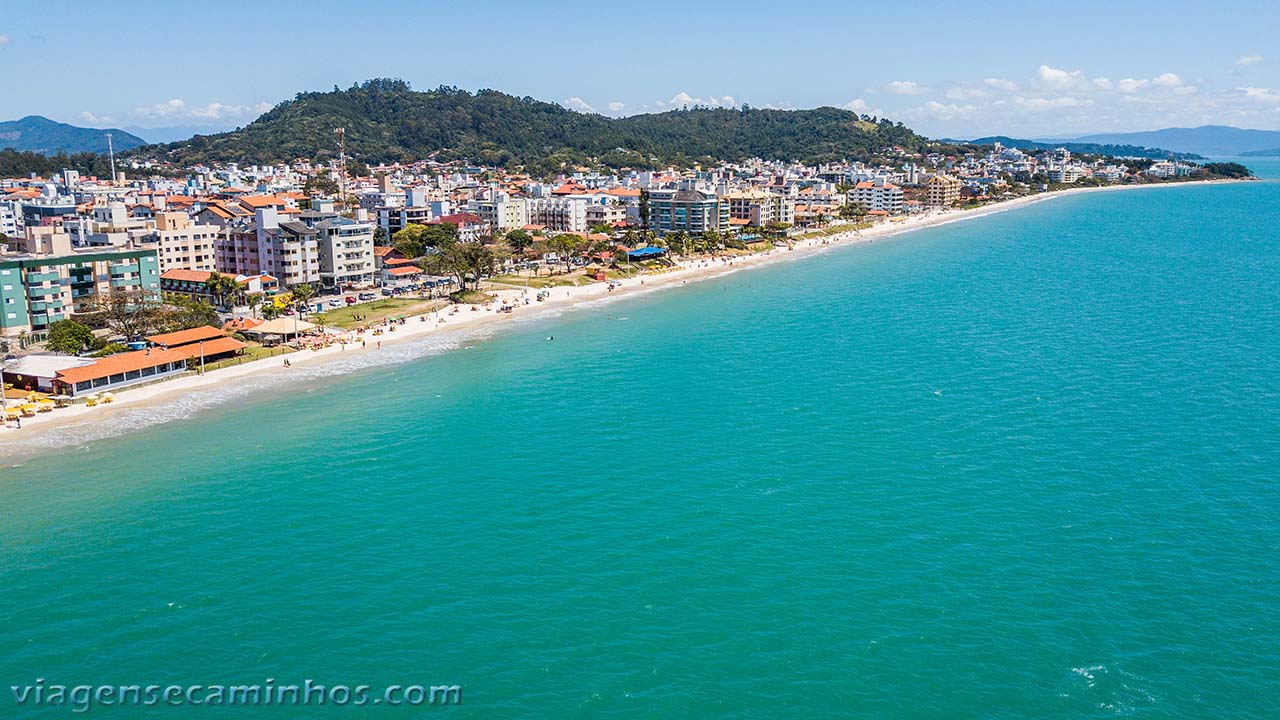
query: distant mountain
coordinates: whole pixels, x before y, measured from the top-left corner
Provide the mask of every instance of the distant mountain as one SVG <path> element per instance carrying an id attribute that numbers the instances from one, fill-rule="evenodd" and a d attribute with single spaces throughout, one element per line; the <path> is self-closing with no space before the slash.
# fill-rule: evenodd
<path id="1" fill-rule="evenodd" d="M 301 93 L 238 130 L 140 150 L 134 154 L 162 157 L 183 166 L 209 161 L 276 162 L 299 158 L 326 159 L 338 154 L 336 128 L 344 128 L 346 154 L 363 161 L 410 161 L 431 157 L 506 166 L 521 165 L 540 176 L 587 161 L 610 166 L 650 167 L 671 162 L 691 163 L 705 157 L 728 160 L 752 157 L 803 160 L 867 159 L 893 146 L 919 150 L 926 140 L 899 123 L 829 107 L 806 110 L 696 108 L 619 118 L 572 111 L 559 105 L 488 90 L 472 93 L 447 86 L 426 92 L 413 91 L 405 81 L 378 78 L 341 91 Z"/>
<path id="2" fill-rule="evenodd" d="M 1125 144 L 1113 144 L 1090 142 L 1064 141 L 1060 142 L 1019 139 L 1006 136 L 990 136 L 967 141 L 972 144 L 981 145 L 991 145 L 999 142 L 1002 146 L 1025 150 L 1044 150 L 1062 148 L 1074 153 L 1155 159 L 1163 159 L 1172 156 L 1182 160 L 1204 160 L 1202 156 L 1192 153 L 1174 152 L 1162 148 Z"/>
<path id="3" fill-rule="evenodd" d="M 135 126 L 124 126 L 123 131 L 145 138 L 149 144 L 164 144 L 187 140 L 198 134 L 203 135 L 210 135 L 235 129 L 234 125 L 211 126 L 205 125 L 175 125 L 171 126 L 144 128 Z"/>
<path id="4" fill-rule="evenodd" d="M 1246 157 L 1280 157 L 1280 148 L 1273 148 L 1266 150 L 1256 150 L 1240 153 L 1241 156 Z"/>
<path id="5" fill-rule="evenodd" d="M 1194 128 L 1170 128 L 1147 132 L 1097 134 L 1074 138 L 1072 142 L 1129 144 L 1165 148 L 1178 152 L 1186 152 L 1209 156 L 1233 156 L 1260 151 L 1272 151 L 1280 147 L 1280 131 L 1245 129 L 1227 126 L 1208 125 Z"/>
<path id="6" fill-rule="evenodd" d="M 41 116 L 33 115 L 14 121 L 0 122 L 0 149 L 7 148 L 44 154 L 67 153 L 72 154 L 84 152 L 106 153 L 108 149 L 105 133 L 113 133 L 112 142 L 116 152 L 148 144 L 142 138 L 118 129 L 100 129 L 79 127 L 54 121 Z"/>

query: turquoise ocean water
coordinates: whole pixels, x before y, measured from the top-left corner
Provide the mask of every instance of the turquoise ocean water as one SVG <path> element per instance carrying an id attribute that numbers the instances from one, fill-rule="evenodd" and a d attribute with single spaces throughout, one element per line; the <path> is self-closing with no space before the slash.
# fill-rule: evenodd
<path id="1" fill-rule="evenodd" d="M 429 344 L 385 350 L 402 361 L 299 384 L 256 379 L 230 391 L 236 398 L 193 412 L 124 414 L 116 423 L 164 423 L 121 437 L 113 424 L 70 431 L 77 440 L 0 471 L 0 717 L 71 717 L 70 709 L 18 706 L 9 685 L 298 683 L 462 685 L 460 707 L 150 709 L 153 717 L 958 718 L 1277 718 L 1280 707 L 1280 182 L 1082 195 L 537 320 L 488 336 L 454 337 L 452 353 Z M 94 708 L 88 717 L 140 717 L 136 709 Z M 1260 173 L 1280 176 L 1280 164 L 1255 162 Z"/>

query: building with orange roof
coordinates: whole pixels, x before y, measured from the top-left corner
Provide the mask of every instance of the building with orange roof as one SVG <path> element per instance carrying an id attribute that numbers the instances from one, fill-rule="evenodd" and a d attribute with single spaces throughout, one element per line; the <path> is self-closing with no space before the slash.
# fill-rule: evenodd
<path id="1" fill-rule="evenodd" d="M 178 331 L 154 335 L 145 338 L 155 346 L 168 347 L 175 347 L 206 340 L 210 340 L 227 336 L 223 330 L 207 325 Z"/>
<path id="2" fill-rule="evenodd" d="M 74 396 L 117 389 L 136 384 L 179 375 L 187 371 L 188 354 L 178 349 L 148 349 L 122 353 L 101 358 L 91 364 L 59 370 L 54 377 L 53 386 L 58 393 Z"/>

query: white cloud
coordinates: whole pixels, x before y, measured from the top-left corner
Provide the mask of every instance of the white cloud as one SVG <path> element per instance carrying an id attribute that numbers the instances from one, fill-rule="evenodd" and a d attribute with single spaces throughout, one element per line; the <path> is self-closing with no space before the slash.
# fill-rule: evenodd
<path id="1" fill-rule="evenodd" d="M 1165 73 L 1158 76 L 1152 80 L 1152 84 L 1159 87 L 1172 88 L 1176 88 L 1183 85 L 1183 80 L 1177 74 L 1171 73 Z"/>
<path id="2" fill-rule="evenodd" d="M 115 122 L 114 118 L 107 116 L 100 116 L 88 111 L 82 111 L 79 116 L 82 120 L 91 124 L 103 124 Z"/>
<path id="3" fill-rule="evenodd" d="M 252 105 L 226 104 L 219 102 L 210 102 L 204 105 L 190 106 L 181 98 L 175 98 L 149 106 L 135 107 L 129 114 L 140 121 L 179 121 L 184 120 L 217 121 L 240 119 L 261 114 L 272 107 L 269 103 L 262 102 Z"/>
<path id="4" fill-rule="evenodd" d="M 618 101 L 612 101 L 607 104 L 608 110 L 615 113 L 620 113 L 626 108 L 625 103 Z"/>
<path id="5" fill-rule="evenodd" d="M 1011 80 L 1000 78 L 987 78 L 982 81 L 986 86 L 1001 90 L 1011 92 L 1016 91 L 1018 87 L 1017 83 Z"/>
<path id="6" fill-rule="evenodd" d="M 1120 92 L 1128 93 L 1135 92 L 1149 85 L 1149 81 L 1145 79 L 1126 78 L 1119 81 L 1116 86 Z"/>
<path id="7" fill-rule="evenodd" d="M 575 96 L 567 99 L 563 103 L 565 107 L 574 110 L 587 113 L 594 112 L 594 108 L 580 97 Z"/>
<path id="8" fill-rule="evenodd" d="M 1018 97 L 1014 99 L 1016 103 L 1030 110 L 1035 112 L 1066 108 L 1080 107 L 1092 105 L 1092 100 L 1084 100 L 1074 97 L 1065 96 L 1052 98 L 1036 97 L 1030 98 Z"/>
<path id="9" fill-rule="evenodd" d="M 917 95 L 926 92 L 926 88 L 912 81 L 892 81 L 885 86 L 886 91 L 893 94 L 906 95 Z"/>
<path id="10" fill-rule="evenodd" d="M 1041 64 L 1038 71 L 1038 76 L 1041 84 L 1054 89 L 1069 89 L 1085 83 L 1085 76 L 1080 70 L 1068 71 Z"/>
<path id="11" fill-rule="evenodd" d="M 186 104 L 182 99 L 174 98 L 165 102 L 146 107 L 137 107 L 131 113 L 141 118 L 165 118 L 178 116 L 184 113 L 186 108 Z"/>
<path id="12" fill-rule="evenodd" d="M 732 96 L 727 95 L 718 97 L 700 98 L 694 97 L 686 92 L 679 92 L 667 101 L 657 101 L 656 105 L 660 108 L 673 108 L 698 106 L 719 107 L 734 107 L 737 103 Z"/>
<path id="13" fill-rule="evenodd" d="M 10 37 L 6 34 L 0 34 L 0 47 L 3 47 L 9 45 L 11 41 Z"/>
<path id="14" fill-rule="evenodd" d="M 1245 96 L 1252 99 L 1260 102 L 1280 104 L 1280 93 L 1267 88 L 1257 87 L 1244 87 L 1238 89 L 1244 92 Z"/>
<path id="15" fill-rule="evenodd" d="M 974 98 L 982 98 L 990 95 L 991 91 L 985 88 L 963 83 L 947 90 L 945 94 L 946 98 L 954 100 L 962 100 Z"/>
<path id="16" fill-rule="evenodd" d="M 976 108 L 972 105 L 946 104 L 935 101 L 929 101 L 919 108 L 920 113 L 944 120 L 970 117 Z"/>
<path id="17" fill-rule="evenodd" d="M 1109 78 L 1103 77 L 1098 77 L 1093 80 L 1093 83 L 1096 88 L 1103 90 L 1109 90 L 1113 89 L 1113 83 Z"/>
<path id="18" fill-rule="evenodd" d="M 842 105 L 841 108 L 847 110 L 863 115 L 867 115 L 880 117 L 884 115 L 883 109 L 872 106 L 862 98 L 858 98 Z"/>
<path id="19" fill-rule="evenodd" d="M 1250 66 L 1262 62 L 1264 56 L 1254 53 L 1256 54 L 1247 54 L 1237 59 L 1234 65 L 1241 66 Z"/>

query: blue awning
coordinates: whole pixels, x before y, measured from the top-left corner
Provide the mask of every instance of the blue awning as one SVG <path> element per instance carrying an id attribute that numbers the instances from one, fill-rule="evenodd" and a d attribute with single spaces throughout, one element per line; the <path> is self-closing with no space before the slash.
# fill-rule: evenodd
<path id="1" fill-rule="evenodd" d="M 657 256 L 666 253 L 663 248 L 652 246 L 648 246 L 628 251 L 628 256 L 632 258 L 640 258 Z"/>

